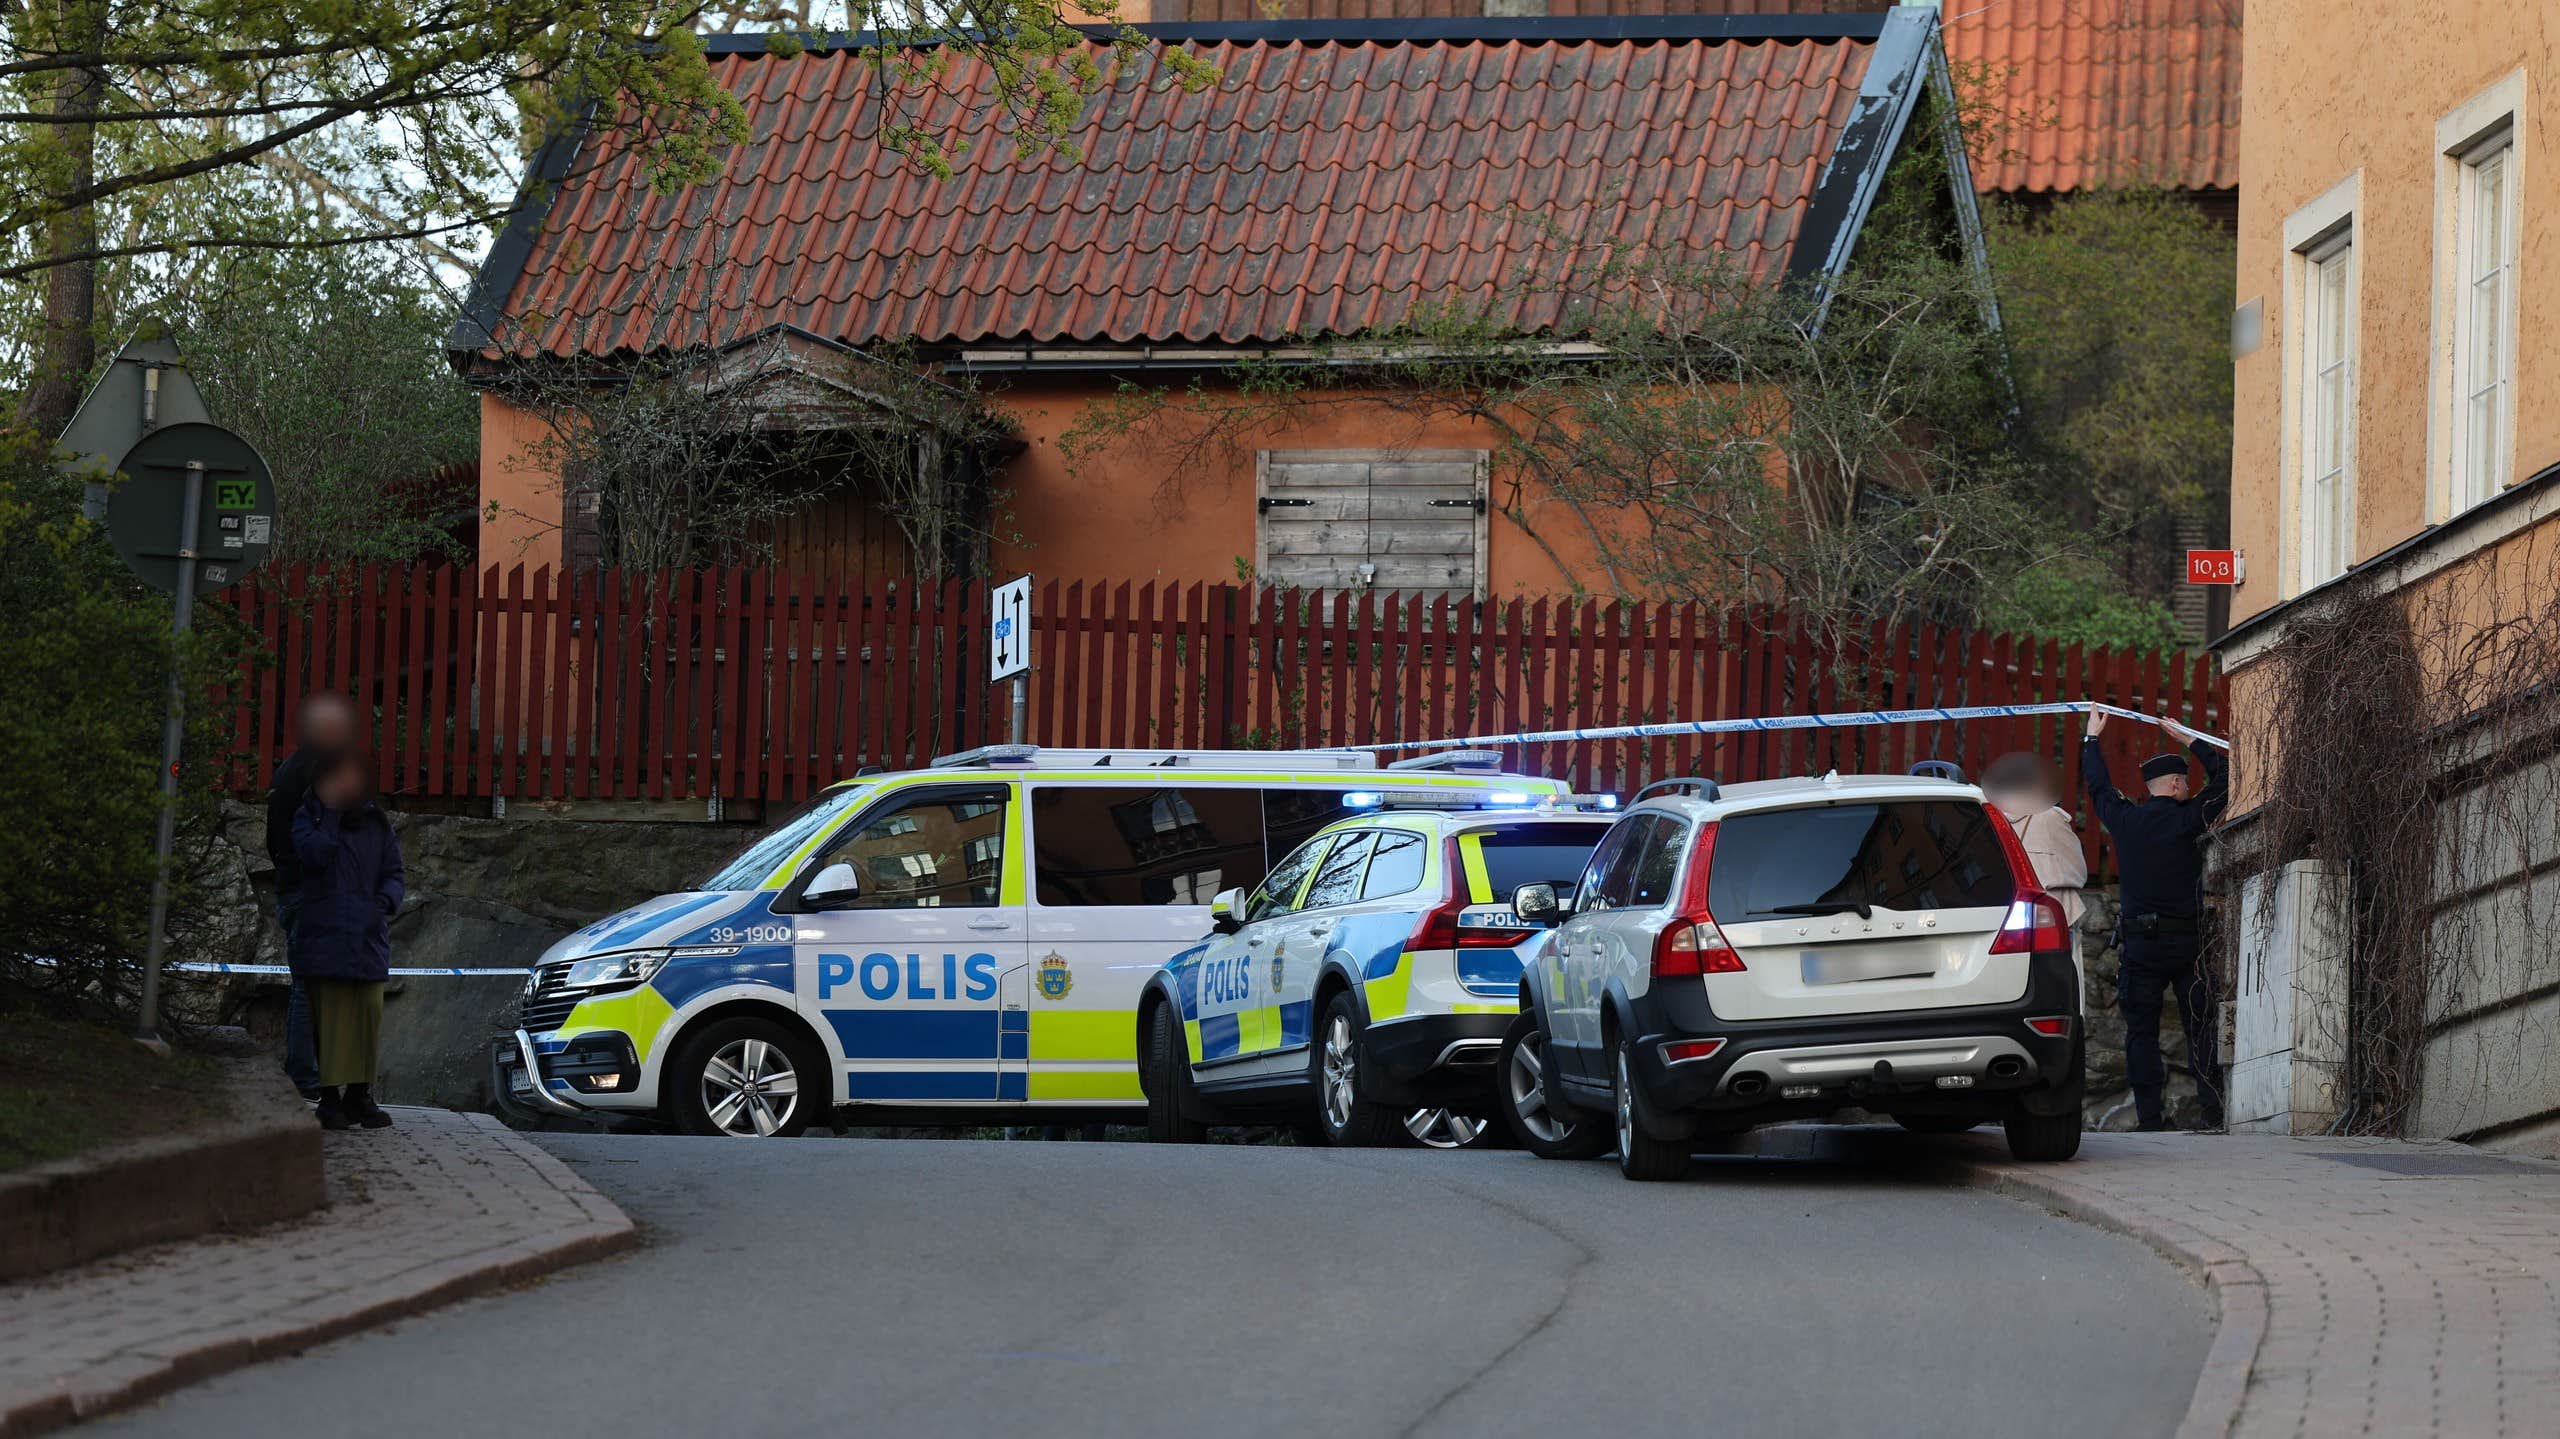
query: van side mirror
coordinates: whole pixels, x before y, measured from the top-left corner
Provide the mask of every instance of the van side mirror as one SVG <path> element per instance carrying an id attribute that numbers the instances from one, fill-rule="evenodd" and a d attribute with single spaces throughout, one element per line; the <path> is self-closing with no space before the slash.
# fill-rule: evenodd
<path id="1" fill-rule="evenodd" d="M 829 908 L 846 906 L 858 897 L 860 885 L 857 872 L 852 864 L 837 861 L 826 866 L 810 882 L 802 892 L 801 901 L 813 908 Z"/>
<path id="2" fill-rule="evenodd" d="M 1559 895 L 1555 885 L 1547 883 L 1533 883 L 1520 886 L 1512 893 L 1512 908 L 1515 916 L 1524 921 L 1553 925 L 1560 922 L 1571 912 L 1571 900 Z"/>
<path id="3" fill-rule="evenodd" d="M 1219 934 L 1234 934 L 1244 926 L 1237 913 L 1243 902 L 1244 893 L 1241 888 L 1229 888 L 1216 894 L 1210 904 L 1210 920 L 1213 931 Z"/>

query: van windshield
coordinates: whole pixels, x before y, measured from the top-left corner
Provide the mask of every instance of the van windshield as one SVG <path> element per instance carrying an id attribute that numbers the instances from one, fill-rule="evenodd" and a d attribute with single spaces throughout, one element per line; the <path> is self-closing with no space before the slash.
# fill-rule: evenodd
<path id="1" fill-rule="evenodd" d="M 699 886 L 699 890 L 733 892 L 751 890 L 759 887 L 788 856 L 859 802 L 871 786 L 851 785 L 828 793 L 754 842 Z"/>
<path id="2" fill-rule="evenodd" d="M 1743 813 L 1719 821 L 1712 863 L 1708 908 L 1720 923 L 1882 908 L 1899 911 L 2005 906 L 2014 898 L 2015 885 L 1989 809 L 1980 803 L 1939 800 L 1910 800 Z"/>

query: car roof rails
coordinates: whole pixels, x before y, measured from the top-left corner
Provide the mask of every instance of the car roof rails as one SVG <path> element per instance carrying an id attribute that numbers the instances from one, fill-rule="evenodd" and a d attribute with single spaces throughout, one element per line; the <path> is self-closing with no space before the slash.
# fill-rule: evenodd
<path id="1" fill-rule="evenodd" d="M 1402 771 L 1450 770 L 1457 771 L 1498 772 L 1503 765 L 1500 752 L 1488 750 L 1449 749 L 1393 761 L 1386 768 Z"/>
<path id="2" fill-rule="evenodd" d="M 1914 764 L 1908 772 L 1912 777 L 1938 779 L 1960 784 L 1968 782 L 1962 769 L 1955 762 L 1939 759 L 1927 759 Z"/>
<path id="3" fill-rule="evenodd" d="M 1664 793 L 1694 792 L 1700 800 L 1712 803 L 1721 799 L 1720 787 L 1714 779 L 1701 776 L 1692 776 L 1658 780 L 1639 789 L 1628 801 L 1630 807 L 1659 792 Z"/>
<path id="4" fill-rule="evenodd" d="M 1295 772 L 1323 771 L 1373 772 L 1379 767 L 1373 753 L 1338 750 L 1145 750 L 1047 747 L 1025 744 L 995 744 L 936 757 L 930 762 L 933 768 L 1022 768 L 1045 769 L 1152 768 Z"/>

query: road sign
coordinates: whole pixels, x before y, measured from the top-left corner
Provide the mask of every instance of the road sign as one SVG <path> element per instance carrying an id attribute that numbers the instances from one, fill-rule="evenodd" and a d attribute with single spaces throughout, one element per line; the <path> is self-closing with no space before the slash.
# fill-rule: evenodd
<path id="1" fill-rule="evenodd" d="M 194 594 L 214 593 L 249 576 L 266 558 L 274 540 L 273 482 L 266 464 L 244 438 L 210 423 L 178 423 L 157 428 L 128 449 L 116 466 L 126 477 L 109 496 L 106 518 L 110 536 L 120 556 L 142 580 L 164 591 L 176 592 L 186 561 L 191 559 Z"/>
<path id="2" fill-rule="evenodd" d="M 1026 671 L 1030 667 L 1031 577 L 1026 575 L 995 588 L 991 593 L 989 645 L 990 682 L 1000 682 Z"/>
<path id="3" fill-rule="evenodd" d="M 2199 550 L 2187 550 L 2187 583 L 2202 585 L 2236 585 L 2245 578 L 2245 557 L 2231 549 Z"/>

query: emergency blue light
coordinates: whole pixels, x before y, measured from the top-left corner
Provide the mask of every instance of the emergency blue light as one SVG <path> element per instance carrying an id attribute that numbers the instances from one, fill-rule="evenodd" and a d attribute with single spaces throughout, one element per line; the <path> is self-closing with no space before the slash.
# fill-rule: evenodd
<path id="1" fill-rule="evenodd" d="M 1495 791 L 1487 796 L 1487 804 L 1502 806 L 1514 806 L 1527 805 L 1534 802 L 1533 796 L 1522 792 L 1510 791 Z"/>
<path id="2" fill-rule="evenodd" d="M 1350 791 L 1342 795 L 1342 803 L 1346 808 L 1361 809 L 1378 807 L 1384 803 L 1385 797 L 1382 792 L 1370 791 Z"/>

